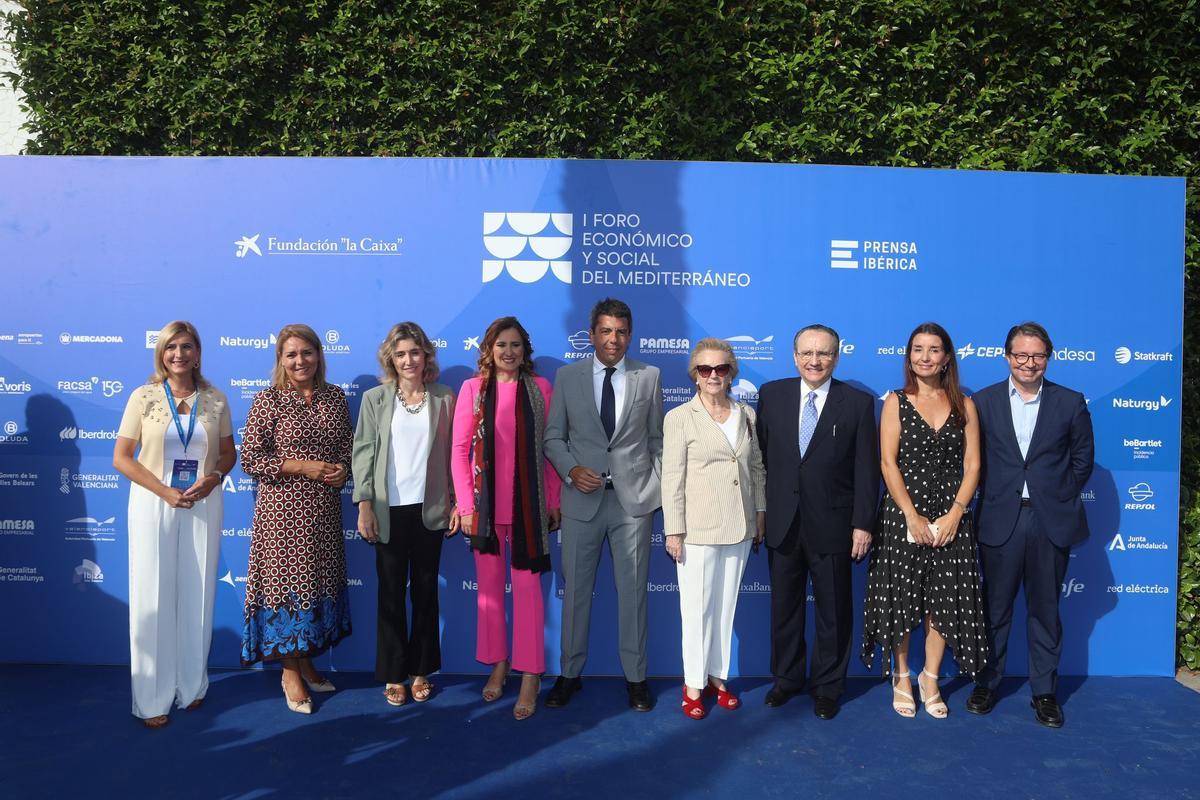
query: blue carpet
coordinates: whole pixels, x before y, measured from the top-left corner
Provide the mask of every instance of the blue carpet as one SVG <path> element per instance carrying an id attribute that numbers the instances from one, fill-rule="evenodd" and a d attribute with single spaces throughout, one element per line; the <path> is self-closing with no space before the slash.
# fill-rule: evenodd
<path id="1" fill-rule="evenodd" d="M 370 796 L 493 798 L 692 797 L 739 798 L 958 798 L 1200 798 L 1200 696 L 1169 679 L 1062 679 L 1066 727 L 1056 732 L 1035 724 L 1024 682 L 1005 683 L 1000 703 L 991 715 L 977 718 L 962 710 L 970 685 L 959 678 L 942 689 L 952 709 L 949 720 L 901 719 L 892 712 L 886 683 L 852 679 L 840 716 L 828 723 L 815 719 L 807 696 L 774 710 L 762 705 L 769 684 L 762 679 L 733 681 L 746 706 L 732 713 L 715 707 L 706 720 L 692 721 L 680 714 L 678 680 L 651 681 L 659 705 L 649 714 L 626 708 L 623 681 L 584 677 L 584 689 L 564 710 L 540 707 L 534 718 L 519 724 L 510 717 L 520 679 L 511 677 L 503 699 L 489 706 L 480 700 L 481 676 L 436 676 L 437 691 L 429 703 L 389 708 L 369 674 L 330 673 L 341 691 L 317 701 L 315 713 L 308 718 L 286 711 L 276 671 L 214 671 L 206 705 L 193 712 L 175 711 L 167 728 L 151 732 L 130 716 L 128 676 L 125 668 L 0 665 L 0 797 L 354 798 Z"/>

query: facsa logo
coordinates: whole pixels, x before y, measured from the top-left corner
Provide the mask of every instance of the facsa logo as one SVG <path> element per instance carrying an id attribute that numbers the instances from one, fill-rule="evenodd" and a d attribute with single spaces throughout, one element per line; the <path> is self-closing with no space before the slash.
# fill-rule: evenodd
<path id="1" fill-rule="evenodd" d="M 28 381 L 10 382 L 4 377 L 0 375 L 0 394 L 16 395 L 29 394 L 32 390 L 32 386 Z"/>
<path id="2" fill-rule="evenodd" d="M 967 344 L 958 348 L 956 352 L 959 359 L 961 360 L 971 356 L 983 358 L 995 358 L 1004 356 L 1004 350 L 1003 346 L 983 346 L 974 349 L 972 341 Z"/>
<path id="3" fill-rule="evenodd" d="M 104 575 L 99 565 L 92 561 L 84 558 L 79 566 L 75 567 L 74 572 L 73 583 L 78 585 L 103 583 Z"/>
<path id="4" fill-rule="evenodd" d="M 83 380 L 61 380 L 57 382 L 58 391 L 64 394 L 85 395 L 93 394 L 98 387 L 105 398 L 111 398 L 122 392 L 124 387 L 122 382 L 113 380 L 102 380 L 94 376 L 89 379 Z"/>
<path id="5" fill-rule="evenodd" d="M 1128 502 L 1123 505 L 1126 510 L 1156 510 L 1156 504 L 1148 501 L 1154 497 L 1154 492 L 1149 484 L 1145 482 L 1140 482 L 1128 488 L 1127 492 L 1134 502 Z"/>
<path id="6" fill-rule="evenodd" d="M 483 244 L 492 258 L 482 261 L 482 283 L 492 282 L 505 270 L 520 283 L 533 283 L 541 279 L 550 271 L 561 282 L 570 284 L 572 280 L 572 261 L 562 259 L 570 249 L 573 239 L 573 217 L 568 213 L 483 212 Z M 527 257 L 526 250 L 531 250 L 536 259 Z M 508 231 L 501 231 L 507 221 Z"/>
<path id="7" fill-rule="evenodd" d="M 239 258 L 244 258 L 248 252 L 252 252 L 261 257 L 262 253 L 257 242 L 261 235 L 256 233 L 253 237 L 248 237 L 244 236 L 240 239 L 234 242 L 236 249 L 235 255 Z"/>
<path id="8" fill-rule="evenodd" d="M 1114 397 L 1112 401 L 1112 407 L 1119 409 L 1142 410 L 1156 412 L 1169 406 L 1174 400 L 1161 395 L 1157 400 L 1151 399 L 1142 399 L 1122 398 Z"/>

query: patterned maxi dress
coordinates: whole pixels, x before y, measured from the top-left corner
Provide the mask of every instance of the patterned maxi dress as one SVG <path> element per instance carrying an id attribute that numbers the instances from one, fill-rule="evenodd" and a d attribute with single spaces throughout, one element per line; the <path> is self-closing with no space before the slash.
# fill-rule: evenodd
<path id="1" fill-rule="evenodd" d="M 340 386 L 328 385 L 314 392 L 310 406 L 295 390 L 271 388 L 257 394 L 248 415 L 241 452 L 242 468 L 258 481 L 246 590 L 241 661 L 245 664 L 275 659 L 317 655 L 351 633 L 340 490 L 299 475 L 283 475 L 280 470 L 285 459 L 317 460 L 345 464 L 349 471 L 353 435 L 345 396 Z"/>
<path id="2" fill-rule="evenodd" d="M 891 675 L 893 649 L 905 633 L 919 627 L 928 613 L 934 627 L 944 636 L 960 670 L 973 675 L 983 667 L 988 652 L 975 540 L 969 512 L 963 515 L 957 535 L 948 545 L 938 548 L 908 543 L 906 518 L 889 494 L 884 497 L 879 514 L 869 572 L 861 658 L 868 668 L 872 668 L 876 643 L 883 645 L 883 676 Z M 897 391 L 901 429 L 897 460 L 907 491 L 918 512 L 932 522 L 949 511 L 963 479 L 964 429 L 951 419 L 936 432 L 927 424 L 901 389 Z"/>

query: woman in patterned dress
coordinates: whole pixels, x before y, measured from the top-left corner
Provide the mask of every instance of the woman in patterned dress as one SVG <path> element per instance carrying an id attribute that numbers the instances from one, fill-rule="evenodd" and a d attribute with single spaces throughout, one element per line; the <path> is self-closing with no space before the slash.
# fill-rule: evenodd
<path id="1" fill-rule="evenodd" d="M 340 495 L 350 471 L 352 432 L 345 395 L 340 387 L 326 382 L 322 344 L 313 330 L 306 325 L 287 325 L 278 333 L 272 386 L 256 395 L 248 415 L 241 453 L 244 472 L 258 479 L 247 584 L 241 661 L 247 665 L 262 660 L 280 660 L 283 668 L 282 684 L 288 708 L 299 713 L 312 713 L 309 691 L 330 692 L 336 688 L 315 670 L 311 659 L 351 633 Z"/>
<path id="2" fill-rule="evenodd" d="M 968 506 L 977 488 L 980 468 L 979 426 L 974 403 L 961 392 L 954 347 L 946 330 L 934 323 L 923 323 L 911 333 L 906 349 L 905 386 L 886 397 L 881 420 L 881 465 L 887 492 L 879 514 L 864 611 L 863 661 L 871 668 L 876 642 L 883 646 L 883 676 L 888 676 L 894 655 L 893 709 L 903 717 L 916 716 L 908 661 L 910 632 L 921 625 L 925 633 L 925 659 L 916 687 L 926 712 L 938 719 L 948 716 L 937 685 L 941 661 L 949 644 L 961 671 L 973 674 L 983 667 L 987 649 L 975 543 Z"/>

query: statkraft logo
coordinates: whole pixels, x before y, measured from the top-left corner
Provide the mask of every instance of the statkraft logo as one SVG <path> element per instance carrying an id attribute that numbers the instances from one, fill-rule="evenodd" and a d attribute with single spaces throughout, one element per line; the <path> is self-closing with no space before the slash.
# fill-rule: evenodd
<path id="1" fill-rule="evenodd" d="M 489 256 L 482 261 L 482 283 L 495 281 L 506 270 L 514 280 L 523 283 L 535 283 L 550 273 L 561 282 L 568 284 L 572 283 L 572 262 L 564 258 L 570 250 L 573 239 L 573 216 L 567 213 L 501 212 L 483 212 L 483 244 Z"/>
<path id="2" fill-rule="evenodd" d="M 65 345 L 81 343 L 88 344 L 123 344 L 123 336 L 117 335 L 72 334 L 64 332 L 59 334 L 59 340 L 61 344 Z"/>
<path id="3" fill-rule="evenodd" d="M 22 395 L 30 393 L 33 387 L 28 381 L 10 381 L 6 378 L 0 375 L 0 395 Z"/>
<path id="4" fill-rule="evenodd" d="M 918 269 L 918 244 L 914 241 L 841 239 L 831 239 L 830 244 L 830 269 L 860 269 L 870 271 L 914 271 Z"/>
<path id="5" fill-rule="evenodd" d="M 1125 346 L 1119 346 L 1114 353 L 1114 358 L 1117 363 L 1123 365 L 1133 362 L 1171 362 L 1175 360 L 1174 352 L 1161 352 L 1137 351 Z"/>
<path id="6" fill-rule="evenodd" d="M 1173 399 L 1160 395 L 1159 399 L 1142 399 L 1114 397 L 1112 401 L 1113 409 L 1140 410 L 1152 412 L 1157 412 L 1164 409 L 1172 403 Z"/>
<path id="7" fill-rule="evenodd" d="M 219 336 L 219 344 L 222 347 L 237 348 L 250 348 L 262 350 L 266 349 L 275 345 L 277 341 L 275 334 L 269 334 L 263 337 Z"/>
<path id="8" fill-rule="evenodd" d="M 1128 488 L 1127 492 L 1132 501 L 1124 504 L 1124 510 L 1156 510 L 1156 504 L 1152 502 L 1148 502 L 1154 497 L 1154 492 L 1149 484 L 1145 482 L 1140 482 Z"/>

